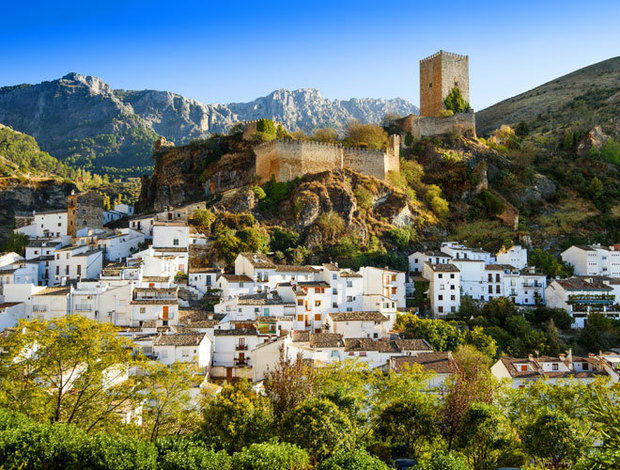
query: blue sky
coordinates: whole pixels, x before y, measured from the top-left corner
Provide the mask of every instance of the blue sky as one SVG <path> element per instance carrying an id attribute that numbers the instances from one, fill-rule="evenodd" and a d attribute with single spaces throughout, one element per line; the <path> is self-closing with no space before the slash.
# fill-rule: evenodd
<path id="1" fill-rule="evenodd" d="M 402 97 L 418 104 L 418 61 L 440 49 L 470 55 L 471 105 L 477 110 L 581 67 L 618 55 L 620 48 L 620 1 L 460 1 L 450 2 L 420 1 L 277 1 L 154 1 L 58 2 L 10 2 L 2 5 L 2 25 L 0 29 L 0 86 L 56 79 L 70 71 L 98 76 L 115 88 L 170 90 L 209 104 L 251 100 L 279 88 L 317 87 L 328 98 L 373 97 Z"/>

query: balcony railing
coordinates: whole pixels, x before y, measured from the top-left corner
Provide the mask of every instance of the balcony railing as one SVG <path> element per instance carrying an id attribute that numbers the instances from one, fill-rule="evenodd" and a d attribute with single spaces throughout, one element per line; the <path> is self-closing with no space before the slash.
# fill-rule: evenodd
<path id="1" fill-rule="evenodd" d="M 234 361 L 235 365 L 236 366 L 241 367 L 246 366 L 249 364 L 249 360 L 245 359 L 241 360 L 237 359 Z"/>
<path id="2" fill-rule="evenodd" d="M 247 351 L 248 347 L 247 345 L 243 344 L 237 344 L 235 349 L 238 351 Z"/>

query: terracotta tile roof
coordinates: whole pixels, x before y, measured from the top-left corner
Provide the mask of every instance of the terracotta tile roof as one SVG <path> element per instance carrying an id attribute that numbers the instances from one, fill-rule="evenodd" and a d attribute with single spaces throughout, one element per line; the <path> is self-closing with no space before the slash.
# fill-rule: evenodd
<path id="1" fill-rule="evenodd" d="M 144 287 L 138 287 L 134 288 L 134 293 L 163 293 L 171 295 L 173 295 L 177 293 L 177 287 L 166 288 Z"/>
<path id="2" fill-rule="evenodd" d="M 388 321 L 388 318 L 379 312 L 377 311 L 353 311 L 349 312 L 340 312 L 330 313 L 329 316 L 334 322 L 351 321 L 368 321 L 383 322 Z"/>
<path id="3" fill-rule="evenodd" d="M 326 270 L 331 271 L 339 271 L 339 267 L 332 263 L 325 263 L 322 265 Z"/>
<path id="4" fill-rule="evenodd" d="M 172 334 L 163 334 L 158 337 L 154 342 L 154 346 L 196 346 L 200 344 L 204 337 L 205 337 L 206 333 L 176 333 Z"/>
<path id="5" fill-rule="evenodd" d="M 399 350 L 404 351 L 433 351 L 433 347 L 424 339 L 398 339 L 394 341 Z"/>
<path id="6" fill-rule="evenodd" d="M 220 276 L 232 283 L 247 282 L 254 282 L 251 278 L 246 275 L 222 274 L 224 275 Z"/>
<path id="7" fill-rule="evenodd" d="M 396 371 L 400 371 L 409 366 L 410 368 L 412 364 L 417 364 L 421 365 L 423 370 L 428 371 L 432 371 L 438 374 L 451 374 L 457 372 L 458 368 L 455 361 L 450 356 L 450 352 L 435 352 L 433 353 L 422 353 L 415 356 L 403 356 L 392 358 L 392 366 Z"/>
<path id="8" fill-rule="evenodd" d="M 205 267 L 190 267 L 188 270 L 189 273 L 222 273 L 222 268 Z"/>
<path id="9" fill-rule="evenodd" d="M 170 280 L 170 276 L 143 276 L 142 279 L 143 282 L 169 282 Z"/>
<path id="10" fill-rule="evenodd" d="M 457 266 L 454 265 L 449 263 L 443 263 L 435 264 L 429 263 L 428 261 L 424 264 L 428 265 L 431 270 L 435 272 L 460 272 L 460 271 Z"/>
<path id="11" fill-rule="evenodd" d="M 310 331 L 304 330 L 296 330 L 294 331 L 293 332 L 293 342 L 309 342 L 310 340 Z"/>
<path id="12" fill-rule="evenodd" d="M 310 272 L 314 273 L 319 271 L 317 269 L 311 266 L 288 265 L 276 265 L 276 271 L 281 272 Z"/>
<path id="13" fill-rule="evenodd" d="M 296 283 L 301 287 L 318 287 L 329 288 L 330 286 L 327 282 L 323 281 L 300 281 Z"/>
<path id="14" fill-rule="evenodd" d="M 239 254 L 247 259 L 253 267 L 258 268 L 276 268 L 276 265 L 267 256 L 262 253 L 243 252 Z"/>
<path id="15" fill-rule="evenodd" d="M 238 328 L 234 329 L 214 329 L 214 336 L 256 336 L 258 333 L 256 329 L 242 328 Z"/>
<path id="16" fill-rule="evenodd" d="M 38 292 L 33 294 L 34 296 L 53 295 L 66 295 L 70 293 L 70 287 L 68 286 L 57 286 L 55 287 L 47 287 L 42 290 Z"/>
<path id="17" fill-rule="evenodd" d="M 310 347 L 315 348 L 335 348 L 344 347 L 344 343 L 341 335 L 332 333 L 325 333 L 312 333 L 310 336 Z"/>
<path id="18" fill-rule="evenodd" d="M 189 250 L 185 247 L 153 247 L 154 250 L 159 252 L 170 253 L 177 253 L 186 252 Z"/>
<path id="19" fill-rule="evenodd" d="M 130 302 L 130 304 L 135 305 L 178 305 L 178 299 L 135 299 Z"/>
<path id="20" fill-rule="evenodd" d="M 238 298 L 238 305 L 295 305 L 295 302 L 284 301 L 279 295 L 274 293 L 269 296 L 265 293 L 260 293 L 258 294 L 240 295 Z"/>
<path id="21" fill-rule="evenodd" d="M 518 269 L 514 267 L 514 266 L 506 264 L 490 264 L 485 266 L 485 270 L 502 271 L 508 270 L 511 271 Z"/>
<path id="22" fill-rule="evenodd" d="M 351 270 L 349 270 L 345 269 L 340 272 L 340 277 L 347 278 L 360 278 L 364 277 L 362 275 Z"/>
<path id="23" fill-rule="evenodd" d="M 386 338 L 381 339 L 363 338 L 348 338 L 344 340 L 345 342 L 345 351 L 375 351 L 385 353 L 391 353 L 396 354 L 409 351 L 426 352 L 432 352 L 432 347 L 425 341 L 420 339 L 398 340 L 393 340 Z"/>
<path id="24" fill-rule="evenodd" d="M 614 289 L 605 284 L 594 281 L 592 282 L 585 281 L 584 279 L 575 277 L 567 279 L 555 281 L 566 290 L 576 291 L 597 290 L 602 290 L 609 291 Z"/>
<path id="25" fill-rule="evenodd" d="M 2 302 L 4 303 L 0 303 L 0 309 L 2 309 L 14 306 L 19 304 L 23 302 Z"/>

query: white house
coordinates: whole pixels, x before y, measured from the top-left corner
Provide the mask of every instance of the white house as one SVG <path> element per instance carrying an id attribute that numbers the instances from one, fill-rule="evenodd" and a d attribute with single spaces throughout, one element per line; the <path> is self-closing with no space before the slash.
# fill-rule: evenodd
<path id="1" fill-rule="evenodd" d="M 25 248 L 25 259 L 31 259 L 38 258 L 42 256 L 46 256 L 53 255 L 57 249 L 62 247 L 62 242 L 58 241 L 38 240 L 30 240 Z"/>
<path id="2" fill-rule="evenodd" d="M 223 270 L 220 268 L 188 268 L 188 285 L 198 290 L 203 295 L 208 291 L 217 289 L 217 278 L 221 275 Z"/>
<path id="3" fill-rule="evenodd" d="M 522 269 L 526 267 L 528 262 L 527 255 L 527 249 L 519 245 L 515 245 L 509 248 L 503 247 L 496 255 L 496 260 L 498 264 L 502 264 L 509 265 L 513 266 L 518 269 Z"/>
<path id="4" fill-rule="evenodd" d="M 153 341 L 153 352 L 159 361 L 165 364 L 170 365 L 176 362 L 186 362 L 193 363 L 200 367 L 204 372 L 208 371 L 210 367 L 213 353 L 213 343 L 206 333 L 190 332 L 186 333 L 175 333 L 161 334 Z"/>
<path id="5" fill-rule="evenodd" d="M 186 223 L 170 222 L 155 222 L 153 226 L 153 248 L 157 250 L 159 248 L 182 248 L 187 249 L 189 245 L 189 227 Z"/>
<path id="6" fill-rule="evenodd" d="M 584 326 L 590 312 L 597 312 L 602 313 L 608 317 L 614 319 L 620 318 L 620 309 L 618 305 L 618 299 L 614 294 L 614 290 L 610 285 L 594 280 L 588 280 L 577 277 L 561 280 L 554 280 L 546 287 L 545 292 L 546 303 L 549 308 L 561 308 L 568 312 L 574 319 L 573 327 L 580 328 Z"/>
<path id="7" fill-rule="evenodd" d="M 480 249 L 474 248 L 470 248 L 457 242 L 443 242 L 440 247 L 440 251 L 449 255 L 454 259 L 468 259 L 481 260 L 488 264 L 495 262 L 494 258 L 490 253 Z"/>
<path id="8" fill-rule="evenodd" d="M 434 388 L 439 388 L 443 386 L 446 380 L 458 372 L 458 366 L 450 351 L 446 352 L 427 352 L 420 354 L 394 357 L 389 360 L 389 369 L 400 372 L 418 367 L 423 371 L 431 373 L 432 375 L 428 382 L 429 387 Z"/>
<path id="9" fill-rule="evenodd" d="M 432 264 L 425 262 L 423 269 L 423 277 L 429 280 L 429 291 L 428 289 L 431 310 L 436 315 L 442 316 L 456 313 L 460 307 L 460 271 L 454 264 Z"/>
<path id="10" fill-rule="evenodd" d="M 258 331 L 254 328 L 236 328 L 226 329 L 217 327 L 214 331 L 214 346 L 213 367 L 228 368 L 247 368 L 252 367 L 251 352 L 258 345 L 265 341 L 267 336 L 259 335 Z"/>
<path id="11" fill-rule="evenodd" d="M 14 252 L 6 252 L 0 254 L 0 267 L 2 267 L 7 266 L 24 259 L 22 256 Z"/>
<path id="12" fill-rule="evenodd" d="M 129 228 L 140 232 L 144 234 L 148 238 L 152 238 L 153 234 L 154 216 L 152 215 L 145 215 L 132 218 L 129 222 Z"/>
<path id="13" fill-rule="evenodd" d="M 443 252 L 439 251 L 427 251 L 425 252 L 420 251 L 413 253 L 408 256 L 409 266 L 409 271 L 412 273 L 422 273 L 424 263 L 428 262 L 432 264 L 444 264 L 448 263 L 452 260 L 451 256 Z"/>
<path id="14" fill-rule="evenodd" d="M 80 246 L 73 246 L 57 249 L 54 253 L 54 258 L 49 262 L 50 266 L 50 273 L 48 285 L 56 285 L 61 284 L 69 279 L 97 279 L 102 272 L 103 260 L 103 252 L 99 249 L 93 249 L 85 244 Z"/>
<path id="15" fill-rule="evenodd" d="M 130 303 L 131 307 L 131 326 L 136 326 L 141 327 L 149 324 L 159 326 L 177 325 L 178 321 L 178 288 L 134 288 L 133 293 L 133 297 Z"/>
<path id="16" fill-rule="evenodd" d="M 120 204 L 115 204 L 113 208 L 115 212 L 116 211 L 119 212 L 125 215 L 125 216 L 132 217 L 134 213 L 134 206 L 123 203 L 118 203 Z"/>
<path id="17" fill-rule="evenodd" d="M 597 276 L 620 277 L 620 245 L 608 246 L 596 245 L 580 245 L 572 246 L 560 254 L 564 262 L 573 266 L 575 275 L 584 276 Z"/>
<path id="18" fill-rule="evenodd" d="M 326 331 L 332 333 L 340 334 L 344 339 L 351 338 L 370 338 L 377 339 L 386 337 L 391 326 L 388 318 L 379 312 L 367 311 L 369 312 L 358 311 L 356 312 L 340 312 L 328 314 L 326 318 Z"/>
<path id="19" fill-rule="evenodd" d="M 8 287 L 5 286 L 12 284 L 38 284 L 39 276 L 39 267 L 37 262 L 33 263 L 29 261 L 19 261 L 0 268 L 0 286 L 2 287 L 2 291 Z"/>
<path id="20" fill-rule="evenodd" d="M 405 295 L 405 273 L 398 271 L 373 267 L 362 267 L 359 271 L 363 278 L 363 290 L 364 294 L 380 294 L 396 302 L 398 308 L 406 308 Z"/>
<path id="21" fill-rule="evenodd" d="M 0 302 L 0 332 L 4 331 L 7 328 L 15 327 L 20 319 L 26 318 L 26 304 L 23 302 Z"/>
<path id="22" fill-rule="evenodd" d="M 256 285 L 252 278 L 246 275 L 228 274 L 222 274 L 217 280 L 218 287 L 221 291 L 222 298 L 224 299 L 234 296 L 252 294 L 257 292 Z"/>
<path id="23" fill-rule="evenodd" d="M 22 227 L 15 230 L 17 232 L 28 236 L 31 238 L 55 238 L 65 236 L 67 235 L 68 221 L 66 208 L 63 210 L 58 210 L 39 212 L 35 212 L 34 216 L 34 220 L 32 224 L 27 226 Z"/>
<path id="24" fill-rule="evenodd" d="M 558 358 L 545 356 L 537 357 L 530 355 L 526 358 L 519 358 L 505 357 L 498 360 L 491 368 L 492 374 L 499 379 L 510 379 L 513 388 L 520 388 L 534 381 L 545 378 L 550 384 L 568 380 L 588 383 L 593 381 L 598 377 L 605 377 L 610 375 L 596 358 L 573 357 L 570 351 L 568 355 L 560 354 Z"/>
<path id="25" fill-rule="evenodd" d="M 42 320 L 49 320 L 64 316 L 71 310 L 70 305 L 70 300 L 71 286 L 59 286 L 57 287 L 47 287 L 39 291 L 32 294 L 32 303 L 30 311 L 30 318 L 34 318 Z"/>
<path id="26" fill-rule="evenodd" d="M 97 239 L 96 244 L 103 251 L 105 259 L 109 261 L 116 261 L 125 258 L 138 251 L 139 244 L 144 242 L 146 240 L 146 236 L 141 232 L 126 228 L 125 228 L 107 236 Z"/>

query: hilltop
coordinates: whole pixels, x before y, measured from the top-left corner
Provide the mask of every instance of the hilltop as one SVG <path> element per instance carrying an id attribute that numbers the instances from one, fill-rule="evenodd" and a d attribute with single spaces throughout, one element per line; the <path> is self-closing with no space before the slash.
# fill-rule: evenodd
<path id="1" fill-rule="evenodd" d="M 521 122 L 526 123 L 533 133 L 543 133 L 567 126 L 576 125 L 590 129 L 598 125 L 602 126 L 614 136 L 620 132 L 618 125 L 618 117 L 620 113 L 620 57 L 615 57 L 610 59 L 585 67 L 546 83 L 524 93 L 509 98 L 476 113 L 477 129 L 480 134 L 487 134 L 498 128 L 503 124 L 514 126 Z"/>
<path id="2" fill-rule="evenodd" d="M 357 119 L 363 122 L 380 122 L 384 115 L 393 113 L 403 115 L 417 112 L 417 107 L 399 98 L 391 100 L 365 98 L 344 101 L 325 99 L 317 89 L 279 90 L 248 103 L 204 104 L 168 91 L 145 90 L 141 91 L 115 90 L 102 80 L 96 77 L 70 73 L 62 78 L 33 85 L 26 84 L 0 88 L 0 122 L 33 136 L 43 149 L 68 164 L 115 176 L 135 176 L 152 171 L 153 143 L 159 135 L 177 144 L 185 144 L 192 140 L 205 138 L 212 134 L 225 132 L 233 123 L 260 118 L 270 118 L 282 123 L 289 129 L 309 132 L 319 127 L 330 126 L 340 129 L 350 120 Z"/>

